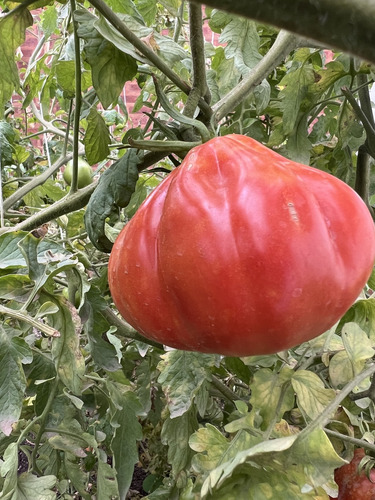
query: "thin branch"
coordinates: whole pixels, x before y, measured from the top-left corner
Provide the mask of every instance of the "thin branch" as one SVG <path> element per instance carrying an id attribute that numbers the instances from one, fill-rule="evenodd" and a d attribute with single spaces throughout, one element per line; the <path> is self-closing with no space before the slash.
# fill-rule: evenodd
<path id="1" fill-rule="evenodd" d="M 129 338 L 129 339 L 139 341 L 152 346 L 163 350 L 163 345 L 154 341 L 148 339 L 139 334 L 134 328 L 129 325 L 119 317 L 115 313 L 113 310 L 108 307 L 100 311 L 100 312 L 110 325 L 116 326 L 117 330 L 116 332 L 119 336 Z"/>
<path id="2" fill-rule="evenodd" d="M 314 420 L 309 423 L 301 432 L 298 439 L 302 439 L 312 432 L 316 429 L 325 427 L 328 423 L 332 415 L 336 410 L 341 403 L 353 390 L 357 386 L 365 379 L 373 375 L 375 371 L 375 364 L 371 364 L 368 368 L 357 375 L 348 383 L 324 409 L 320 415 Z"/>
<path id="3" fill-rule="evenodd" d="M 359 147 L 357 157 L 357 162 L 355 184 L 355 190 L 365 203 L 369 210 L 369 211 L 375 221 L 375 214 L 373 209 L 370 204 L 369 200 L 370 194 L 370 156 L 368 152 L 365 144 Z"/>
<path id="4" fill-rule="evenodd" d="M 31 216 L 26 220 L 21 222 L 14 226 L 0 229 L 0 234 L 7 232 L 21 230 L 29 231 L 61 216 L 78 210 L 86 206 L 97 185 L 97 181 L 71 195 L 65 197 Z M 63 164 L 73 156 L 71 154 L 60 159 L 49 169 L 34 179 L 24 186 L 18 189 L 16 193 L 5 200 L 4 205 L 7 204 L 8 209 L 9 200 L 17 194 L 17 201 L 30 191 L 33 188 L 44 183 L 47 178 L 52 174 L 52 170 L 56 171 Z M 168 155 L 164 152 L 152 152 L 145 155 L 142 161 L 138 166 L 139 171 L 142 171 Z M 15 203 L 14 198 L 10 206 Z"/>
<path id="5" fill-rule="evenodd" d="M 336 48 L 375 63 L 375 2 L 371 0 L 277 0 L 207 0 L 203 2 L 196 0 L 190 0 L 196 3 L 203 3 L 209 6 L 258 21 L 258 22 L 284 29 L 304 37 L 310 38 L 321 43 L 327 48 Z"/>
<path id="6" fill-rule="evenodd" d="M 210 99 L 210 95 L 206 79 L 206 63 L 204 47 L 205 42 L 203 34 L 203 25 L 202 10 L 201 6 L 195 4 L 189 3 L 189 19 L 190 41 L 192 59 L 193 75 L 193 87 L 198 89 L 201 97 L 202 95 L 209 104 Z"/>
<path id="7" fill-rule="evenodd" d="M 74 17 L 74 13 L 76 9 L 76 5 L 75 0 L 70 0 L 72 15 L 75 62 L 75 101 L 74 118 L 73 141 L 73 154 L 72 177 L 71 187 L 69 195 L 71 195 L 77 191 L 78 187 L 78 169 L 79 141 L 79 137 L 80 115 L 82 99 L 81 88 L 81 67 L 80 46 L 80 42 L 78 34 L 78 24 Z"/>
<path id="8" fill-rule="evenodd" d="M 27 313 L 23 312 L 0 305 L 0 314 L 6 317 L 10 317 L 18 320 L 19 321 L 27 323 L 33 327 L 41 331 L 46 335 L 52 337 L 59 337 L 60 333 L 54 328 L 46 324 L 41 322 L 33 317 L 29 316 Z"/>
<path id="9" fill-rule="evenodd" d="M 216 376 L 212 375 L 211 382 L 213 387 L 217 390 L 229 401 L 234 404 L 236 400 L 237 401 L 241 399 L 238 395 L 234 392 Z"/>
<path id="10" fill-rule="evenodd" d="M 45 120 L 41 113 L 39 111 L 34 101 L 33 100 L 30 104 L 34 117 L 49 131 L 54 134 L 65 139 L 66 133 L 66 131 L 60 129 L 54 126 L 52 122 Z M 74 138 L 72 137 L 74 136 L 69 135 L 68 138 L 69 142 L 73 143 Z"/>
<path id="11" fill-rule="evenodd" d="M 239 105 L 273 70 L 298 44 L 298 39 L 293 35 L 284 31 L 280 31 L 274 43 L 270 49 L 249 74 L 246 78 L 245 78 L 225 96 L 213 106 L 215 125 L 230 112 L 234 110 Z"/>
<path id="12" fill-rule="evenodd" d="M 183 23 L 184 10 L 185 4 L 185 0 L 182 0 L 175 19 L 175 23 L 173 36 L 173 40 L 177 43 L 179 39 Z"/>
<path id="13" fill-rule="evenodd" d="M 21 187 L 18 188 L 16 192 L 4 200 L 4 209 L 7 210 L 11 208 L 15 204 L 18 202 L 26 195 L 38 186 L 43 184 L 46 180 L 56 172 L 68 161 L 72 158 L 72 154 L 68 154 L 68 155 L 60 157 L 54 164 L 45 171 L 31 180 Z"/>
<path id="14" fill-rule="evenodd" d="M 328 435 L 341 440 L 341 441 L 345 441 L 350 443 L 356 446 L 361 448 L 365 448 L 372 452 L 375 452 L 375 445 L 370 443 L 369 442 L 362 439 L 355 438 L 326 428 L 324 428 L 324 432 Z"/>

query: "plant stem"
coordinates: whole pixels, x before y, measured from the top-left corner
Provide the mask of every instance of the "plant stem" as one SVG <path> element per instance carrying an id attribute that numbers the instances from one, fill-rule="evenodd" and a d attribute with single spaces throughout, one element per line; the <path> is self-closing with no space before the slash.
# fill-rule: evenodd
<path id="1" fill-rule="evenodd" d="M 370 443 L 367 441 L 349 436 L 346 435 L 326 428 L 324 428 L 324 432 L 328 435 L 350 443 L 358 447 L 365 448 L 373 452 L 375 452 L 375 445 Z"/>
<path id="2" fill-rule="evenodd" d="M 375 213 L 369 202 L 370 190 L 370 156 L 367 150 L 366 145 L 361 145 L 358 150 L 357 158 L 357 162 L 355 184 L 355 190 L 365 203 L 371 214 L 375 221 Z"/>
<path id="3" fill-rule="evenodd" d="M 36 319 L 28 315 L 27 313 L 12 309 L 5 306 L 0 305 L 0 315 L 8 316 L 23 322 L 27 323 L 41 331 L 45 334 L 50 337 L 59 337 L 60 333 L 55 329 L 44 323 L 42 323 Z"/>
<path id="4" fill-rule="evenodd" d="M 171 141 L 151 140 L 133 140 L 129 137 L 129 144 L 133 147 L 138 149 L 142 149 L 150 151 L 163 151 L 167 154 L 174 152 L 186 152 L 196 146 L 200 145 L 200 142 Z"/>
<path id="5" fill-rule="evenodd" d="M 57 374 L 53 384 L 46 404 L 42 413 L 37 420 L 40 420 L 40 428 L 36 437 L 32 454 L 32 466 L 34 471 L 41 475 L 42 475 L 38 468 L 36 464 L 36 460 L 39 446 L 42 436 L 45 433 L 44 426 L 55 397 L 56 392 L 59 384 L 59 378 Z"/>
<path id="6" fill-rule="evenodd" d="M 369 61 L 375 64 L 375 4 L 373 0 L 313 0 L 267 0 L 263 1 L 257 0 L 207 0 L 203 2 L 191 0 L 196 3 L 203 3 L 209 6 L 255 20 L 261 23 L 278 27 L 322 43 L 326 48 L 334 48 L 351 53 Z"/>
<path id="7" fill-rule="evenodd" d="M 72 176 L 71 187 L 69 193 L 70 196 L 78 190 L 78 165 L 79 143 L 80 112 L 82 99 L 81 88 L 81 68 L 80 47 L 80 43 L 78 33 L 78 23 L 74 20 L 74 15 L 76 8 L 75 0 L 70 0 L 73 29 L 74 44 L 75 64 L 75 102 L 74 117 L 73 140 L 73 155 Z"/>
<path id="8" fill-rule="evenodd" d="M 190 41 L 193 72 L 193 88 L 198 89 L 200 96 L 204 97 L 204 98 L 208 104 L 211 98 L 206 79 L 206 62 L 204 48 L 205 41 L 203 34 L 203 25 L 202 10 L 201 6 L 189 2 L 189 19 Z M 195 115 L 193 114 L 188 115 L 192 117 Z M 186 104 L 185 110 L 188 106 Z"/>
<path id="9" fill-rule="evenodd" d="M 0 230 L 0 234 L 21 230 L 29 231 L 63 215 L 76 211 L 86 206 L 98 183 L 94 182 L 88 186 L 79 190 L 70 196 L 66 196 L 53 204 L 34 214 L 27 219 L 19 223 L 13 227 L 8 227 Z M 68 155 L 58 160 L 50 169 L 36 177 L 24 186 L 18 189 L 16 193 L 5 200 L 4 205 L 7 209 L 33 189 L 35 187 L 45 182 L 45 180 L 61 167 L 73 155 Z M 164 152 L 152 152 L 146 154 L 138 166 L 139 172 L 147 168 L 168 155 Z"/>
<path id="10" fill-rule="evenodd" d="M 90 0 L 91 5 L 96 8 L 121 35 L 127 40 L 143 55 L 149 60 L 151 64 L 157 68 L 172 82 L 187 95 L 188 95 L 191 89 L 190 85 L 181 79 L 170 67 L 166 62 L 162 59 L 146 44 L 135 35 L 121 20 L 103 0 Z M 205 113 L 210 113 L 210 108 L 202 98 L 198 104 Z"/>
<path id="11" fill-rule="evenodd" d="M 183 22 L 184 9 L 185 5 L 185 0 L 182 0 L 179 8 L 177 13 L 177 17 L 175 19 L 175 23 L 173 36 L 173 40 L 177 43 L 180 35 Z"/>
<path id="12" fill-rule="evenodd" d="M 72 154 L 60 157 L 54 164 L 45 171 L 31 180 L 21 187 L 18 188 L 16 192 L 4 200 L 4 209 L 7 210 L 19 201 L 27 194 L 31 191 L 38 186 L 43 184 L 46 180 L 61 168 L 68 160 L 72 158 Z"/>
<path id="13" fill-rule="evenodd" d="M 163 345 L 154 341 L 148 339 L 140 335 L 137 331 L 116 315 L 114 311 L 111 308 L 107 307 L 100 311 L 103 317 L 107 320 L 109 324 L 117 327 L 117 335 L 148 344 L 152 346 L 163 350 Z"/>
<path id="14" fill-rule="evenodd" d="M 217 103 L 213 106 L 214 118 L 214 127 L 230 112 L 234 110 L 272 71 L 298 44 L 298 39 L 293 35 L 281 30 L 271 48 L 259 62 L 242 81 Z"/>
<path id="15" fill-rule="evenodd" d="M 237 395 L 218 378 L 217 377 L 213 375 L 211 379 L 211 382 L 214 387 L 228 400 L 234 404 L 234 402 L 240 400 L 241 398 Z"/>
<path id="16" fill-rule="evenodd" d="M 375 373 L 375 364 L 372 364 L 370 367 L 363 371 L 352 379 L 337 395 L 330 403 L 326 406 L 321 415 L 314 420 L 309 423 L 301 432 L 298 439 L 302 439 L 310 433 L 319 428 L 325 427 L 329 421 L 331 416 L 344 399 L 351 393 L 356 386 L 360 384 L 361 381 Z"/>

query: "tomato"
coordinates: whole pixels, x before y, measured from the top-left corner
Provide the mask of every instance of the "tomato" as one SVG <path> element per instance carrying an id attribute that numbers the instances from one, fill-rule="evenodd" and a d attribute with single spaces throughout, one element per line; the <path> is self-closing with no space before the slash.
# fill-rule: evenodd
<path id="1" fill-rule="evenodd" d="M 248 137 L 236 135 L 215 138 L 191 150 L 181 164 L 151 194 L 116 239 L 109 261 L 109 284 L 113 299 L 121 315 L 145 337 L 175 348 L 234 356 L 257 355 L 277 352 L 297 345 L 326 331 L 345 313 L 359 295 L 371 272 L 375 256 L 375 235 L 373 221 L 364 203 L 352 189 L 340 180 L 322 171 L 290 161 Z"/>
<path id="2" fill-rule="evenodd" d="M 339 489 L 338 500 L 375 500 L 375 471 L 373 468 L 370 472 L 370 480 L 367 476 L 365 470 L 358 471 L 358 467 L 360 462 L 365 455 L 365 450 L 361 448 L 355 450 L 353 458 L 350 463 L 335 470 L 334 477 Z"/>
<path id="3" fill-rule="evenodd" d="M 78 188 L 80 189 L 89 185 L 93 181 L 92 174 L 93 174 L 91 166 L 82 158 L 78 158 Z M 63 177 L 66 183 L 70 186 L 72 181 L 72 177 L 73 161 L 69 160 L 65 168 L 63 173 Z"/>

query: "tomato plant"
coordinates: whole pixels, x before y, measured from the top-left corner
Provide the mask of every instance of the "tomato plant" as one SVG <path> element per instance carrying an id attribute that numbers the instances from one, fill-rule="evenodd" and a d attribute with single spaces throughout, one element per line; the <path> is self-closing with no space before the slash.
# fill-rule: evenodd
<path id="1" fill-rule="evenodd" d="M 302 0 L 270 2 L 210 0 L 215 9 L 182 0 L 148 0 L 14 3 L 0 0 L 0 85 L 0 441 L 0 497 L 15 500 L 125 499 L 236 500 L 241 498 L 304 500 L 327 500 L 337 489 L 333 472 L 347 462 L 341 455 L 353 442 L 366 449 L 375 439 L 375 271 L 355 301 L 370 269 L 374 246 L 369 211 L 375 220 L 375 134 L 372 110 L 375 54 L 371 41 L 375 20 L 365 1 Z M 96 165 L 94 181 L 88 168 L 85 189 L 69 189 L 62 180 L 64 167 L 72 157 Z M 356 301 L 335 325 L 319 337 L 274 354 L 255 356 L 223 356 L 184 349 L 202 349 L 231 354 L 273 351 L 320 333 Z M 122 228 L 109 265 L 119 308 L 124 299 L 134 326 L 160 341 L 149 340 L 123 320 L 112 299 L 108 284 L 109 255 Z M 368 211 L 350 189 L 323 172 L 328 172 L 356 190 Z M 298 21 L 299 40 L 283 13 Z M 242 17 L 219 9 L 242 7 Z M 181 349 L 162 349 L 164 341 Z"/>
<path id="2" fill-rule="evenodd" d="M 375 254 L 375 235 L 372 220 L 366 206 L 356 193 L 343 182 L 328 174 L 286 159 L 250 138 L 238 134 L 213 139 L 191 151 L 183 162 L 153 193 L 126 226 L 116 241 L 109 263 L 109 283 L 114 301 L 124 318 L 145 336 L 175 348 L 237 356 L 272 353 L 289 348 L 321 334 L 337 322 L 359 295 L 372 270 Z"/>
<path id="3" fill-rule="evenodd" d="M 93 173 L 91 166 L 82 158 L 78 158 L 78 188 L 80 189 L 87 186 L 92 183 L 93 179 L 92 177 Z M 63 177 L 66 183 L 70 186 L 72 182 L 73 160 L 69 160 L 65 168 L 63 173 Z"/>
<path id="4" fill-rule="evenodd" d="M 375 500 L 375 469 L 370 470 L 370 473 L 369 477 L 364 469 L 359 470 L 360 461 L 365 457 L 365 452 L 363 448 L 359 448 L 354 451 L 354 455 L 350 463 L 343 466 L 335 470 L 334 476 L 339 488 L 338 495 L 338 500 Z"/>

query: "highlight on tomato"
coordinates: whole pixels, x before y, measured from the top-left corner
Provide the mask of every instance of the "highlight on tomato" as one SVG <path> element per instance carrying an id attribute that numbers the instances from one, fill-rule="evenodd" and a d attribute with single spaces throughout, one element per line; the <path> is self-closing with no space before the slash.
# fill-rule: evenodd
<path id="1" fill-rule="evenodd" d="M 117 308 L 126 321 L 146 337 L 174 348 L 233 356 L 269 354 L 287 349 L 318 336 L 334 325 L 357 299 L 372 271 L 375 255 L 375 235 L 373 221 L 363 201 L 347 184 L 327 173 L 289 160 L 248 137 L 239 135 L 228 135 L 215 138 L 191 150 L 180 165 L 148 197 L 115 241 L 108 268 L 110 289 Z"/>

